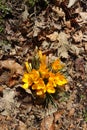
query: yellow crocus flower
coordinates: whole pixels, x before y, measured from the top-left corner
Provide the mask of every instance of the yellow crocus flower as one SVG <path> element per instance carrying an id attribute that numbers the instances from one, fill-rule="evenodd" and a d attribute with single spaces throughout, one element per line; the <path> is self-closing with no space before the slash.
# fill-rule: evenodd
<path id="1" fill-rule="evenodd" d="M 55 70 L 59 70 L 63 68 L 63 66 L 58 58 L 57 60 L 55 60 L 52 64 L 52 69 Z"/>
<path id="2" fill-rule="evenodd" d="M 48 81 L 51 82 L 52 82 L 53 86 L 56 87 L 57 86 L 55 82 L 55 74 L 51 72 L 49 72 L 49 77 Z"/>
<path id="3" fill-rule="evenodd" d="M 57 73 L 55 77 L 55 83 L 60 86 L 64 85 L 68 82 L 64 75 L 63 75 L 59 73 Z"/>
<path id="4" fill-rule="evenodd" d="M 37 90 L 41 89 L 45 89 L 45 84 L 42 78 L 39 78 L 36 82 L 35 81 L 33 86 L 32 84 L 32 88 L 33 90 L 37 89 Z"/>
<path id="5" fill-rule="evenodd" d="M 39 72 L 40 72 L 42 78 L 48 78 L 49 76 L 49 74 L 48 69 L 47 69 L 45 64 L 41 64 L 39 68 Z"/>
<path id="6" fill-rule="evenodd" d="M 52 82 L 48 82 L 46 86 L 46 91 L 49 93 L 55 93 L 55 89 Z"/>
<path id="7" fill-rule="evenodd" d="M 41 96 L 42 95 L 46 92 L 46 89 L 44 81 L 40 78 L 40 80 L 39 78 L 37 82 L 34 82 L 36 83 L 32 85 L 32 89 L 35 90 L 36 90 L 36 94 Z"/>
<path id="8" fill-rule="evenodd" d="M 27 73 L 24 73 L 22 80 L 24 82 L 24 86 L 23 84 L 22 88 L 27 89 L 31 89 L 33 93 L 34 91 L 36 94 L 37 95 L 44 98 L 46 95 L 46 93 L 52 94 L 56 92 L 56 87 L 58 86 L 62 86 L 66 84 L 68 82 L 64 75 L 59 72 L 63 67 L 63 63 L 62 65 L 60 59 L 55 60 L 51 65 L 50 67 L 49 62 L 47 65 L 46 56 L 47 55 L 42 55 L 42 51 L 39 51 L 38 53 L 38 57 L 36 61 L 39 65 L 37 69 L 33 67 L 33 61 L 32 64 L 27 62 L 25 62 L 26 72 Z"/>
<path id="9" fill-rule="evenodd" d="M 27 89 L 28 87 L 32 85 L 32 83 L 33 83 L 31 78 L 29 74 L 30 73 L 25 73 L 22 79 L 22 80 L 24 83 L 23 88 Z"/>
<path id="10" fill-rule="evenodd" d="M 22 87 L 22 88 L 27 89 L 29 88 L 29 84 L 27 83 L 25 83 Z"/>
<path id="11" fill-rule="evenodd" d="M 34 69 L 30 72 L 30 76 L 33 81 L 33 82 L 38 80 L 40 76 L 39 71 L 38 71 Z"/>
<path id="12" fill-rule="evenodd" d="M 38 96 L 43 96 L 44 98 L 44 93 L 45 93 L 43 89 L 39 89 L 41 90 L 37 90 L 36 93 Z"/>

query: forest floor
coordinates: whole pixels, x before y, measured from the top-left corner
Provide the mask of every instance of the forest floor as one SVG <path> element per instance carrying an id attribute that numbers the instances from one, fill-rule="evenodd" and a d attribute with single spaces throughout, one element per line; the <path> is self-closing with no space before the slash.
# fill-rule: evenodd
<path id="1" fill-rule="evenodd" d="M 33 8 L 30 8 L 24 3 L 19 0 L 15 1 L 11 1 L 7 2 L 4 10 L 1 8 L 0 16 L 1 14 L 0 23 L 0 130 L 87 130 L 87 9 L 87 5 L 84 3 L 76 3 L 72 8 L 67 8 L 66 3 L 62 2 L 63 3 L 48 4 L 47 7 L 42 7 L 41 5 L 37 5 Z M 56 105 L 56 107 L 50 103 L 47 108 L 42 104 L 34 100 L 29 92 L 27 92 L 21 88 L 22 84 L 23 84 L 21 80 L 24 72 L 25 71 L 24 67 L 24 63 L 32 58 L 36 51 L 36 47 L 40 50 L 51 60 L 58 58 L 65 64 L 65 71 L 67 74 L 68 83 L 65 87 L 65 90 L 59 93 L 57 97 L 54 101 Z"/>

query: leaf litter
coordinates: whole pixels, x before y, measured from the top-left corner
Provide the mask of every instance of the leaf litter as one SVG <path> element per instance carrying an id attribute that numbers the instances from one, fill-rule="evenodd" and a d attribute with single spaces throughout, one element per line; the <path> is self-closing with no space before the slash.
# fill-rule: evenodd
<path id="1" fill-rule="evenodd" d="M 84 111 L 87 113 L 87 81 L 87 46 L 86 48 L 87 40 L 87 27 L 86 10 L 84 13 L 85 2 L 84 7 L 81 5 L 78 6 L 78 2 L 74 4 L 71 0 L 68 5 L 69 8 L 67 8 L 67 4 L 64 2 L 55 2 L 55 4 L 50 4 L 43 10 L 38 13 L 38 9 L 32 13 L 31 12 L 28 6 L 24 6 L 25 10 L 22 9 L 23 3 L 18 2 L 10 3 L 12 11 L 14 17 L 6 19 L 5 24 L 5 31 L 3 35 L 2 39 L 9 41 L 9 45 L 4 44 L 0 45 L 0 103 L 0 129 L 7 129 L 12 130 L 10 129 L 25 130 L 47 130 L 45 129 L 52 130 L 74 130 L 72 129 L 81 130 L 86 130 L 87 126 L 86 119 L 84 115 Z M 43 104 L 37 104 L 37 101 L 34 101 L 31 92 L 27 92 L 21 89 L 22 81 L 21 83 L 21 78 L 24 72 L 23 66 L 25 61 L 30 61 L 36 51 L 35 50 L 36 46 L 43 51 L 43 53 L 47 55 L 50 61 L 51 60 L 57 59 L 57 57 L 60 57 L 62 61 L 66 66 L 65 71 L 67 72 L 67 76 L 69 80 L 69 84 L 65 88 L 65 92 L 58 93 L 57 98 L 54 102 L 56 103 L 56 108 L 50 104 L 49 104 L 48 108 L 43 108 Z M 79 7 L 81 11 L 75 16 L 77 9 L 79 10 Z M 9 126 L 8 124 L 12 124 Z"/>

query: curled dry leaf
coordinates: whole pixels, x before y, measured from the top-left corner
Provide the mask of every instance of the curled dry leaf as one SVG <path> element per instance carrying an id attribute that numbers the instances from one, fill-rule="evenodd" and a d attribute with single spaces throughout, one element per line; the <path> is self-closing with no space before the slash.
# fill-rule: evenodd
<path id="1" fill-rule="evenodd" d="M 0 66 L 1 68 L 5 68 L 11 70 L 11 71 L 21 75 L 23 74 L 23 67 L 19 64 L 13 60 L 7 59 L 9 60 L 0 61 Z"/>
<path id="2" fill-rule="evenodd" d="M 59 38 L 58 51 L 58 55 L 59 57 L 68 58 L 68 51 L 69 47 L 68 43 L 67 36 L 64 32 L 60 32 L 62 33 L 59 33 Z"/>
<path id="3" fill-rule="evenodd" d="M 25 10 L 22 14 L 22 17 L 23 21 L 26 21 L 29 15 L 28 10 L 28 8 L 25 4 Z"/>
<path id="4" fill-rule="evenodd" d="M 83 36 L 82 31 L 77 31 L 73 36 L 74 41 L 77 42 L 81 42 L 83 38 Z"/>
<path id="5" fill-rule="evenodd" d="M 53 6 L 52 10 L 56 13 L 57 13 L 59 17 L 64 17 L 65 15 L 65 14 L 61 8 Z"/>

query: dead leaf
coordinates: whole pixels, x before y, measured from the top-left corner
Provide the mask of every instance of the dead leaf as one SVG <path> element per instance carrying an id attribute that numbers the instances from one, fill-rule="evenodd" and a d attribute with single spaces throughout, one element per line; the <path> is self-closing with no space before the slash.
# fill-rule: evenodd
<path id="1" fill-rule="evenodd" d="M 67 50 L 64 46 L 60 46 L 62 47 L 58 48 L 58 56 L 64 58 L 68 59 L 66 58 L 68 58 L 68 54 Z"/>
<path id="2" fill-rule="evenodd" d="M 8 88 L 4 90 L 3 91 L 3 99 L 8 102 L 14 103 L 15 91 Z"/>
<path id="3" fill-rule="evenodd" d="M 65 14 L 61 8 L 53 6 L 52 10 L 56 13 L 59 15 L 57 16 L 64 17 L 65 15 Z"/>
<path id="4" fill-rule="evenodd" d="M 75 108 L 71 108 L 70 112 L 69 110 L 69 115 L 70 117 L 74 115 L 75 111 Z"/>
<path id="5" fill-rule="evenodd" d="M 66 58 L 67 60 L 68 56 L 68 46 L 69 48 L 68 43 L 67 36 L 64 32 L 60 32 L 59 35 L 59 43 L 58 47 L 59 45 L 58 50 L 58 55 L 59 57 Z"/>
<path id="6" fill-rule="evenodd" d="M 43 49 L 47 49 L 49 46 L 49 42 L 48 42 L 44 40 L 42 43 L 42 45 L 41 45 Z"/>
<path id="7" fill-rule="evenodd" d="M 62 32 L 60 32 L 59 35 L 59 41 L 60 45 L 68 44 L 68 42 L 67 37 L 68 37 L 66 33 Z"/>
<path id="8" fill-rule="evenodd" d="M 87 128 L 87 122 L 84 122 L 82 126 L 83 128 L 83 130 L 86 130 Z"/>
<path id="9" fill-rule="evenodd" d="M 23 21 L 26 21 L 29 15 L 28 10 L 28 8 L 25 4 L 25 9 L 23 13 L 22 14 Z"/>
<path id="10" fill-rule="evenodd" d="M 87 51 L 87 42 L 85 45 L 85 51 Z"/>
<path id="11" fill-rule="evenodd" d="M 14 121 L 13 119 L 10 115 L 6 116 L 5 116 L 1 114 L 0 115 L 0 130 L 5 130 L 16 129 L 17 123 L 14 118 Z M 9 124 L 11 125 L 8 125 Z"/>
<path id="12" fill-rule="evenodd" d="M 0 86 L 0 96 L 4 95 L 3 94 L 3 88 L 4 90 L 3 86 Z"/>
<path id="13" fill-rule="evenodd" d="M 61 117 L 63 113 L 63 111 L 58 112 L 60 111 L 58 111 L 54 113 L 55 120 L 53 121 L 57 122 Z"/>
<path id="14" fill-rule="evenodd" d="M 87 12 L 81 12 L 79 13 L 83 21 L 87 21 Z"/>
<path id="15" fill-rule="evenodd" d="M 78 0 L 69 0 L 69 3 L 67 7 L 69 8 L 75 4 Z"/>
<path id="16" fill-rule="evenodd" d="M 27 130 L 27 128 L 25 124 L 21 121 L 19 121 L 19 125 L 17 126 L 17 130 Z"/>
<path id="17" fill-rule="evenodd" d="M 8 60 L 0 61 L 0 67 L 2 68 L 9 69 L 11 71 L 21 75 L 23 74 L 23 67 L 19 64 L 13 60 L 9 59 Z"/>
<path id="18" fill-rule="evenodd" d="M 5 30 L 7 34 L 12 35 L 14 34 L 13 29 L 12 31 L 11 26 L 6 20 L 6 25 L 4 26 L 6 26 Z"/>
<path id="19" fill-rule="evenodd" d="M 0 84 L 4 84 L 2 83 L 7 84 L 8 84 L 9 80 L 11 76 L 11 74 L 9 72 L 5 71 L 0 75 Z"/>
<path id="20" fill-rule="evenodd" d="M 86 34 L 83 35 L 83 39 L 82 40 L 86 42 L 87 42 L 87 31 Z"/>
<path id="21" fill-rule="evenodd" d="M 65 90 L 66 92 L 70 90 L 70 86 L 69 85 L 65 85 Z"/>
<path id="22" fill-rule="evenodd" d="M 40 33 L 41 29 L 44 29 L 45 27 L 44 17 L 42 16 L 41 15 L 40 21 L 36 20 L 35 19 L 35 23 L 33 27 L 33 37 L 39 36 L 37 35 Z"/>
<path id="23" fill-rule="evenodd" d="M 74 41 L 77 43 L 82 41 L 83 37 L 82 31 L 80 30 L 81 31 L 77 31 L 73 36 Z"/>
<path id="24" fill-rule="evenodd" d="M 80 72 L 80 73 L 85 75 L 85 71 L 84 64 L 85 63 L 83 58 L 77 58 L 75 62 L 75 68 L 76 72 Z M 82 75 L 81 74 L 81 76 L 82 76 Z"/>
<path id="25" fill-rule="evenodd" d="M 9 86 L 10 88 L 14 86 L 17 82 L 15 79 L 10 78 L 8 84 L 9 82 Z"/>
<path id="26" fill-rule="evenodd" d="M 14 99 L 15 95 L 15 91 L 8 88 L 4 90 L 3 91 L 3 98 L 0 99 L 0 110 L 1 110 L 3 115 L 7 115 L 6 116 L 10 114 L 12 109 L 12 105 L 15 104 Z"/>
<path id="27" fill-rule="evenodd" d="M 54 125 L 53 123 L 54 119 L 53 115 L 49 116 L 48 116 L 43 119 L 41 123 L 41 129 L 39 130 L 55 130 Z"/>
<path id="28" fill-rule="evenodd" d="M 65 26 L 66 24 L 67 28 L 71 29 L 71 22 L 69 21 L 65 21 Z M 72 30 L 68 30 L 66 31 L 70 31 Z"/>
<path id="29" fill-rule="evenodd" d="M 52 34 L 48 35 L 45 36 L 51 40 L 49 41 L 54 41 L 58 40 L 58 34 L 59 36 L 58 32 L 53 32 Z"/>
<path id="30" fill-rule="evenodd" d="M 70 124 L 69 128 L 68 129 L 68 130 L 75 129 L 75 125 L 74 124 Z"/>
<path id="31" fill-rule="evenodd" d="M 80 50 L 76 45 L 70 45 L 69 53 L 70 52 L 73 54 L 77 55 L 78 57 Z"/>
<path id="32" fill-rule="evenodd" d="M 3 90 L 3 87 L 1 85 L 0 88 L 0 94 Z"/>

